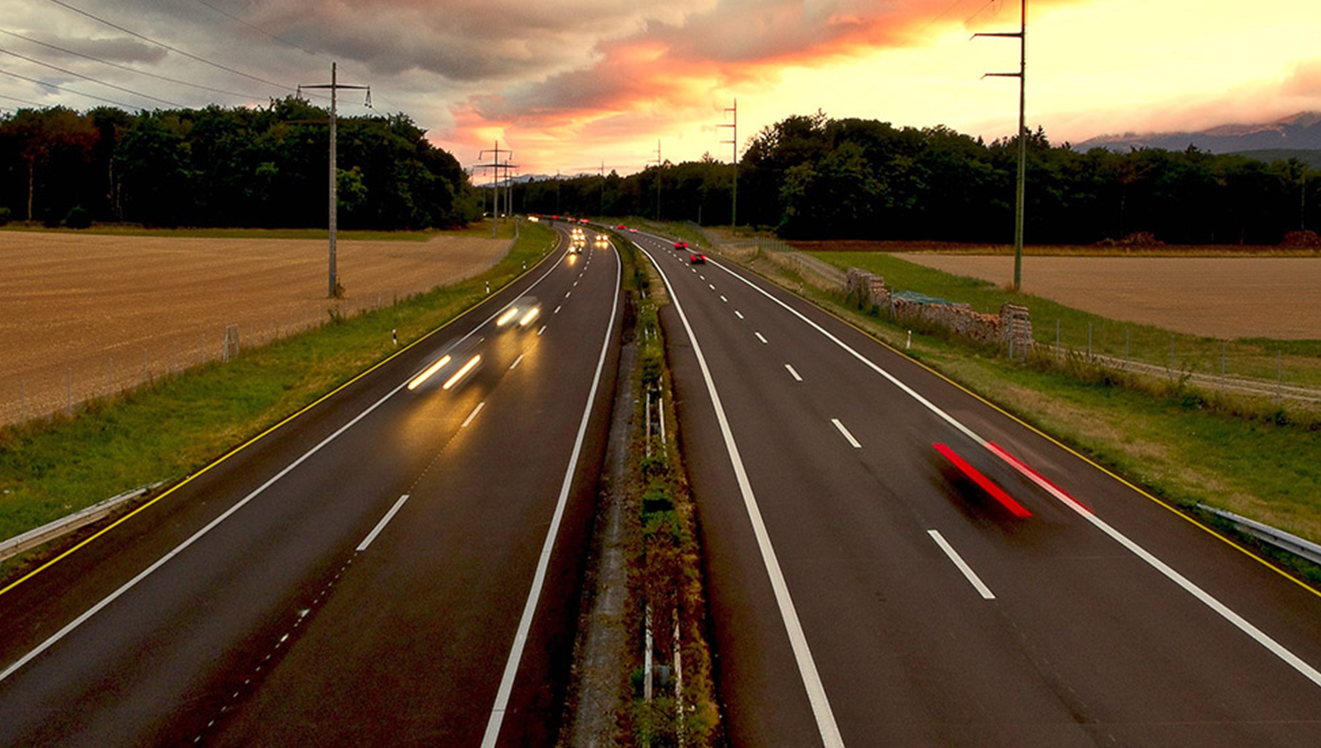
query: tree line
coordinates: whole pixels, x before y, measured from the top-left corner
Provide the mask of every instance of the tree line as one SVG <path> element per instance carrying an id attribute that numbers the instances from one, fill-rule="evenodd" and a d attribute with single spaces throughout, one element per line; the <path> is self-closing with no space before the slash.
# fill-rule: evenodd
<path id="1" fill-rule="evenodd" d="M 324 227 L 327 213 L 328 111 L 293 96 L 256 108 L 209 106 L 205 108 L 131 112 L 103 106 L 82 113 L 63 107 L 21 109 L 0 119 L 0 217 L 81 226 L 96 220 L 167 226 Z M 430 144 L 421 130 L 405 115 L 338 117 L 338 197 L 341 227 L 390 230 L 462 225 L 481 216 L 481 197 L 454 156 Z"/>
<path id="2" fill-rule="evenodd" d="M 941 126 L 920 129 L 864 119 L 832 119 L 821 114 L 790 117 L 763 129 L 750 140 L 739 162 L 737 223 L 771 229 L 786 237 L 1012 242 L 1018 139 L 983 141 Z M 1032 243 L 1087 244 L 1145 233 L 1167 243 L 1228 244 L 1278 244 L 1287 232 L 1321 227 L 1321 173 L 1295 158 L 1268 163 L 1243 156 L 1212 154 L 1192 148 L 1182 151 L 1143 149 L 1121 154 L 1098 148 L 1080 154 L 1066 143 L 1055 147 L 1040 128 L 1027 136 L 1026 239 Z M 582 176 L 514 185 L 514 209 L 540 213 L 637 215 L 728 226 L 732 212 L 733 169 L 707 156 L 700 161 L 654 166 L 634 175 Z"/>

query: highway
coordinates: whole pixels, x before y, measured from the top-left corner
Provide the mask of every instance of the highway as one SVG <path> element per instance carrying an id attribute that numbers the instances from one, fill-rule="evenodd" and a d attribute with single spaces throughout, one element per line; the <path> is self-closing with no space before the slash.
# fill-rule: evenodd
<path id="1" fill-rule="evenodd" d="M 614 248 L 567 253 L 564 244 L 546 260 L 454 322 L 188 480 L 48 568 L 0 593 L 0 746 L 548 745 L 555 741 L 570 662 L 577 602 L 617 366 L 621 268 Z"/>
<path id="2" fill-rule="evenodd" d="M 1321 597 L 999 410 L 773 284 L 715 259 L 697 265 L 664 238 L 636 234 L 636 242 L 659 266 L 674 303 L 662 309 L 685 457 L 698 507 L 722 709 L 731 746 L 1292 746 L 1316 743 L 1321 725 Z"/>

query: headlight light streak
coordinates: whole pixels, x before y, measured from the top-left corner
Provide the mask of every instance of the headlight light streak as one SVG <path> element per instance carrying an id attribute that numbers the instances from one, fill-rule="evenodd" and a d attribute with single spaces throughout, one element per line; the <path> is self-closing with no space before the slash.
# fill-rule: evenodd
<path id="1" fill-rule="evenodd" d="M 442 369 L 452 360 L 450 355 L 447 354 L 437 361 L 416 377 L 408 384 L 407 389 L 411 391 L 416 389 L 422 384 Z"/>
<path id="2" fill-rule="evenodd" d="M 534 307 L 527 312 L 518 322 L 518 327 L 525 327 L 539 316 L 539 308 Z"/>
<path id="3" fill-rule="evenodd" d="M 443 390 L 449 390 L 471 371 L 481 360 L 481 355 L 476 355 L 471 359 L 443 385 Z"/>
<path id="4" fill-rule="evenodd" d="M 519 309 L 516 307 L 511 307 L 496 320 L 497 327 L 502 327 L 519 315 Z"/>

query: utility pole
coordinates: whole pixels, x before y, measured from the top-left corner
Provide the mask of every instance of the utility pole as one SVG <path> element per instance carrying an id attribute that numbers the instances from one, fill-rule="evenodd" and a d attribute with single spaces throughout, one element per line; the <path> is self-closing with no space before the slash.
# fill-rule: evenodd
<path id="1" fill-rule="evenodd" d="M 735 98 L 732 107 L 725 108 L 725 113 L 733 113 L 733 122 L 716 125 L 720 128 L 732 128 L 731 139 L 720 142 L 732 144 L 733 156 L 733 177 L 731 219 L 731 228 L 737 228 L 737 191 L 739 164 L 737 129 L 737 99 Z"/>
<path id="2" fill-rule="evenodd" d="M 367 104 L 370 105 L 370 86 L 337 84 L 337 63 L 332 62 L 331 84 L 307 85 L 300 85 L 298 89 L 331 89 L 331 103 L 329 119 L 329 206 L 328 211 L 329 257 L 328 265 L 329 287 L 328 297 L 332 298 L 336 297 L 337 281 L 336 256 L 337 220 L 337 89 L 367 90 Z"/>
<path id="3" fill-rule="evenodd" d="M 656 184 L 657 188 L 656 221 L 660 221 L 661 205 L 661 180 L 663 161 L 661 151 L 661 142 L 658 138 L 657 148 L 656 151 L 657 155 L 655 162 L 657 166 Z"/>
<path id="4" fill-rule="evenodd" d="M 493 149 L 485 149 L 479 152 L 479 160 L 485 157 L 486 153 L 493 153 L 493 161 L 489 164 L 477 164 L 473 168 L 488 168 L 493 169 L 493 180 L 492 184 L 493 194 L 493 205 L 492 209 L 493 225 L 493 238 L 498 238 L 498 229 L 500 209 L 499 194 L 500 170 L 502 166 L 508 168 L 508 161 L 512 156 L 512 151 L 500 148 L 496 139 Z M 503 165 L 500 160 L 500 154 L 505 154 L 506 160 Z"/>
<path id="5" fill-rule="evenodd" d="M 1019 32 L 977 33 L 972 37 L 1001 37 L 1018 38 L 1020 42 L 1020 70 L 1016 73 L 987 73 L 982 77 L 1017 77 L 1020 81 L 1018 136 L 1018 152 L 1017 187 L 1015 227 L 1015 257 L 1013 287 L 1016 292 L 1020 289 L 1023 242 L 1025 200 L 1026 143 L 1027 137 L 1025 118 L 1026 33 L 1027 0 L 1021 0 L 1021 23 Z"/>

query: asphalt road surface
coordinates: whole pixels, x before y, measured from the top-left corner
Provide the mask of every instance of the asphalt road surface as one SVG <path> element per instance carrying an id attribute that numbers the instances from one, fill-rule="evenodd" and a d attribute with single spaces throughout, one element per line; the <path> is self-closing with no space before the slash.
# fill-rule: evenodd
<path id="1" fill-rule="evenodd" d="M 637 235 L 637 242 L 659 265 L 675 303 L 663 310 L 684 448 L 700 513 L 721 700 L 732 746 L 1299 746 L 1321 740 L 1321 597 L 954 385 L 756 276 L 713 260 L 699 265 L 663 239 Z"/>
<path id="2" fill-rule="evenodd" d="M 589 247 L 581 254 L 557 253 L 474 310 L 191 480 L 52 566 L 0 595 L 0 746 L 548 745 L 554 742 L 571 653 L 576 604 L 617 364 L 620 268 L 615 251 Z M 447 356 L 448 362 L 423 382 L 417 377 Z"/>

